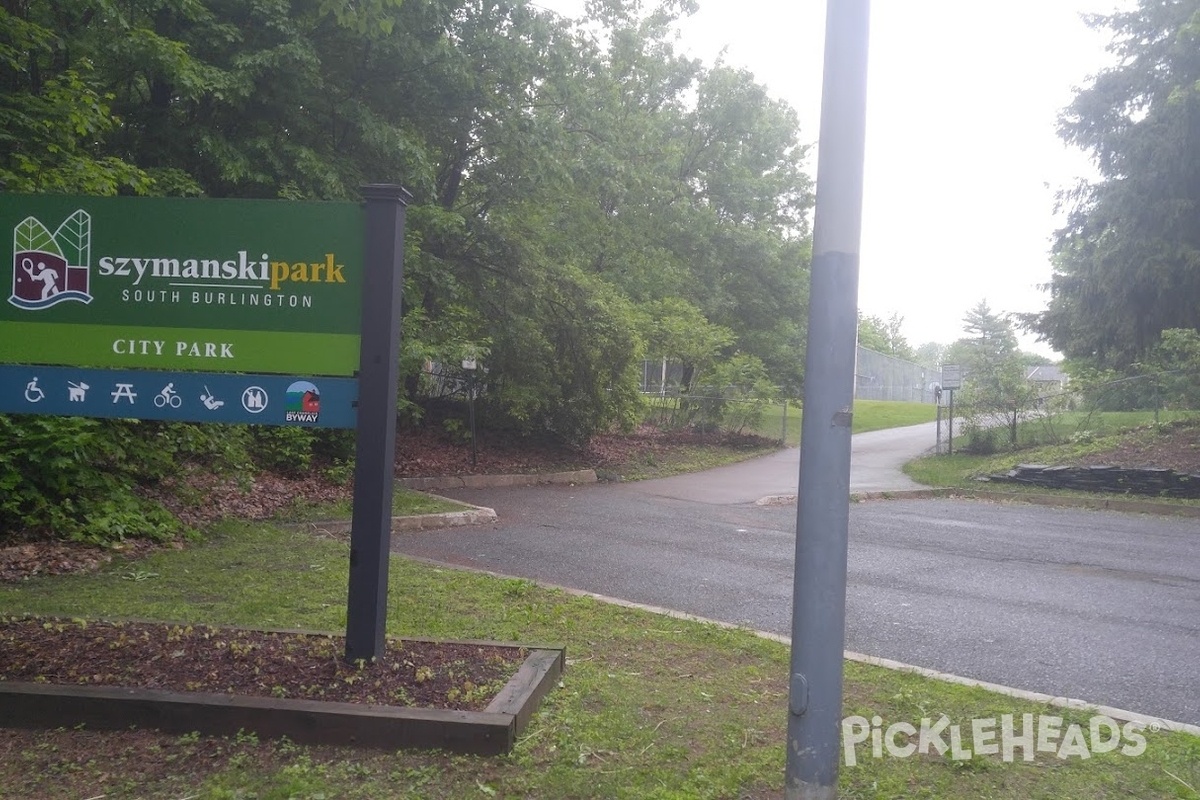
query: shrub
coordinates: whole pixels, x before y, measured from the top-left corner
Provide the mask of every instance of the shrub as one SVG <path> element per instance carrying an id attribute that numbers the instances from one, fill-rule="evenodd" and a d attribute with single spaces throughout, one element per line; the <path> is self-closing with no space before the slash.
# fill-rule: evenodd
<path id="1" fill-rule="evenodd" d="M 997 439 L 1000 432 L 996 427 L 983 427 L 968 425 L 964 430 L 966 441 L 964 451 L 979 455 L 992 455 L 998 451 Z"/>
<path id="2" fill-rule="evenodd" d="M 159 479 L 169 472 L 173 459 L 172 448 L 159 446 L 159 426 L 139 424 L 135 421 L 0 415 L 0 539 L 23 530 L 50 532 L 70 540 L 106 545 L 132 536 L 168 538 L 183 529 L 178 521 L 160 506 L 139 496 L 135 490 L 139 481 Z"/>
<path id="3" fill-rule="evenodd" d="M 314 430 L 298 427 L 262 426 L 251 426 L 251 458 L 254 464 L 260 468 L 295 476 L 306 472 L 311 468 L 315 439 Z"/>
<path id="4" fill-rule="evenodd" d="M 139 490 L 198 465 L 207 472 L 218 474 L 248 474 L 262 468 L 296 475 L 309 471 L 315 454 L 332 465 L 344 465 L 353 455 L 354 433 L 349 431 L 238 425 L 202 425 L 130 420 L 105 420 L 0 414 L 0 542 L 20 532 L 46 533 L 69 540 L 106 545 L 131 537 L 170 538 L 184 529 L 177 519 Z"/>

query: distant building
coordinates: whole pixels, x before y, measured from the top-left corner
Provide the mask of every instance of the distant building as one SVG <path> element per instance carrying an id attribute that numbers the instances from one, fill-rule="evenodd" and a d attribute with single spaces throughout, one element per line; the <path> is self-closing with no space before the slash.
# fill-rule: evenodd
<path id="1" fill-rule="evenodd" d="M 1059 392 L 1065 389 L 1068 382 L 1068 376 L 1056 365 L 1040 365 L 1027 369 L 1026 381 L 1035 385 L 1041 392 Z"/>

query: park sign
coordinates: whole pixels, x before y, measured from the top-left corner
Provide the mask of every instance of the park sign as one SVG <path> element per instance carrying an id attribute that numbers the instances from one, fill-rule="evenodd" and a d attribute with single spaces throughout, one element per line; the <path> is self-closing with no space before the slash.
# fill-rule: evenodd
<path id="1" fill-rule="evenodd" d="M 363 204 L 259 201 L 0 195 L 0 236 L 12 244 L 0 263 L 0 281 L 9 280 L 7 302 L 0 302 L 0 412 L 222 423 L 239 422 L 355 428 L 354 498 L 351 525 L 345 658 L 351 662 L 372 660 L 384 652 L 393 485 L 405 212 L 412 195 L 398 185 L 373 184 L 362 187 Z"/>
<path id="2" fill-rule="evenodd" d="M 352 375 L 358 370 L 363 288 L 363 208 L 357 203 L 28 195 L 0 194 L 0 233 L 9 248 L 0 257 L 0 287 L 9 289 L 7 302 L 0 302 L 0 363 L 58 365 L 81 367 L 311 375 Z"/>

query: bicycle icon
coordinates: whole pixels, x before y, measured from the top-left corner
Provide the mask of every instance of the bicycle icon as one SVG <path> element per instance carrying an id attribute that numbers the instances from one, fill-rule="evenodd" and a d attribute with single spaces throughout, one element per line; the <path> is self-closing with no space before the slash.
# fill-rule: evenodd
<path id="1" fill-rule="evenodd" d="M 169 406 L 173 408 L 179 408 L 182 404 L 182 400 L 178 393 L 174 388 L 173 382 L 168 384 L 154 397 L 154 406 L 162 408 Z"/>

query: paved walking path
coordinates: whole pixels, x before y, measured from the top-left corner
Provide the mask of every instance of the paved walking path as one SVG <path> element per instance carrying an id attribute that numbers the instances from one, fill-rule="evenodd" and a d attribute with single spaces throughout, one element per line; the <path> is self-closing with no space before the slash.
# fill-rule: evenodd
<path id="1" fill-rule="evenodd" d="M 638 482 L 629 485 L 630 490 L 648 495 L 715 505 L 729 505 L 752 502 L 767 496 L 795 496 L 798 488 L 800 448 L 789 448 L 770 455 L 702 472 Z M 852 436 L 851 492 L 894 491 L 921 488 L 900 470 L 906 462 L 933 448 L 935 444 L 936 422 L 858 434 Z"/>

